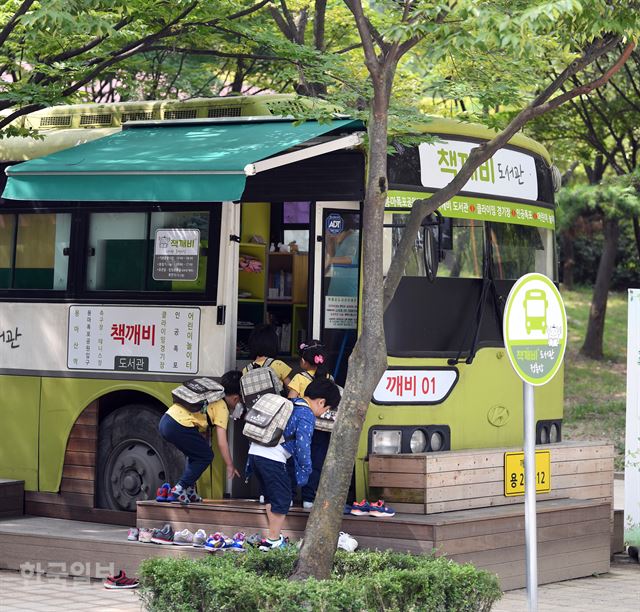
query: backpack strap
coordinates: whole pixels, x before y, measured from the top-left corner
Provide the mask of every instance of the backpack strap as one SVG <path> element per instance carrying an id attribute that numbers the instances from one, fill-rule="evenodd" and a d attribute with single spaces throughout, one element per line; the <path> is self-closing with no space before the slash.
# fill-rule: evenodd
<path id="1" fill-rule="evenodd" d="M 262 367 L 270 367 L 270 365 L 276 360 L 273 358 L 267 358 L 263 364 L 262 363 Z"/>
<path id="2" fill-rule="evenodd" d="M 301 373 L 301 375 L 311 381 L 315 380 L 314 379 L 314 376 L 309 373 L 308 371 L 304 370 Z"/>

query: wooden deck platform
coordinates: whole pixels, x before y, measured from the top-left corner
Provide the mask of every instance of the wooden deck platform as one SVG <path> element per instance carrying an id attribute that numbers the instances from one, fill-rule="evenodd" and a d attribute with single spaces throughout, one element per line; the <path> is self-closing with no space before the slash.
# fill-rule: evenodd
<path id="1" fill-rule="evenodd" d="M 378 518 L 345 516 L 341 528 L 356 538 L 361 548 L 390 549 L 415 553 L 429 553 L 435 549 L 437 555 L 446 555 L 458 562 L 472 562 L 477 566 L 497 574 L 504 590 L 525 587 L 524 505 L 512 505 L 427 515 L 399 514 L 391 518 Z M 538 535 L 539 579 L 541 584 L 585 576 L 609 571 L 611 504 L 589 500 L 556 499 L 538 502 Z M 188 528 L 192 531 L 202 527 L 209 532 L 220 531 L 230 534 L 240 530 L 249 533 L 264 531 L 267 526 L 264 508 L 255 502 L 232 500 L 193 504 L 186 507 L 149 501 L 138 503 L 137 526 L 148 527 L 171 523 L 174 529 Z M 285 521 L 284 533 L 295 540 L 303 536 L 309 511 L 293 508 Z"/>
<path id="2" fill-rule="evenodd" d="M 24 516 L 17 518 L 0 520 L 0 569 L 23 571 L 29 575 L 36 573 L 102 578 L 122 568 L 128 575 L 136 575 L 140 563 L 146 558 L 166 556 L 200 558 L 206 553 L 201 549 L 127 541 L 127 527 L 42 517 Z"/>

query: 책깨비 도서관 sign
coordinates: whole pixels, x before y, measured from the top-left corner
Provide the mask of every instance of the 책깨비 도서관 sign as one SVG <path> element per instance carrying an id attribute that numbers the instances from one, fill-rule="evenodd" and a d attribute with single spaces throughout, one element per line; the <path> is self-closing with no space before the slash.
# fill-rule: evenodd
<path id="1" fill-rule="evenodd" d="M 543 385 L 553 378 L 561 366 L 567 342 L 567 322 L 565 309 L 559 291 L 550 279 L 540 273 L 530 273 L 518 279 L 508 295 L 503 322 L 503 332 L 506 350 L 511 363 L 517 374 L 523 381 L 535 386 Z"/>

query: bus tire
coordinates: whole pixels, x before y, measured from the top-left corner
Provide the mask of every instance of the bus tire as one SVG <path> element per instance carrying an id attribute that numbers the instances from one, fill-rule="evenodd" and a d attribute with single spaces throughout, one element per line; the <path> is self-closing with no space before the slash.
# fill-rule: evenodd
<path id="1" fill-rule="evenodd" d="M 165 482 L 175 483 L 182 472 L 184 465 L 184 455 L 161 437 L 157 427 L 162 413 L 147 405 L 141 404 L 129 404 L 112 411 L 100 424 L 98 438 L 96 498 L 98 507 L 123 511 L 136 511 L 136 501 L 155 499 L 157 488 Z"/>

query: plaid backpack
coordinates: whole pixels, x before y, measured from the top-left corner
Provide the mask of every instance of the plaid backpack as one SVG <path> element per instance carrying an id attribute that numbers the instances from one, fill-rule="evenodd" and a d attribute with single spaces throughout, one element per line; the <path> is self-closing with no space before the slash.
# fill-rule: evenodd
<path id="1" fill-rule="evenodd" d="M 268 393 L 262 395 L 246 413 L 243 433 L 246 437 L 264 446 L 273 447 L 281 443 L 284 430 L 293 412 L 293 402 L 276 394 Z"/>
<path id="2" fill-rule="evenodd" d="M 248 365 L 245 372 L 240 380 L 240 386 L 243 403 L 246 409 L 250 410 L 259 399 L 266 394 L 272 394 L 279 395 L 283 388 L 282 382 L 270 366 L 274 359 L 268 358 L 262 366 L 254 362 Z"/>
<path id="3" fill-rule="evenodd" d="M 201 412 L 205 411 L 208 405 L 223 398 L 225 394 L 224 389 L 221 385 L 212 379 L 201 377 L 203 378 L 190 379 L 172 391 L 172 398 L 174 402 L 186 408 L 192 412 Z"/>

